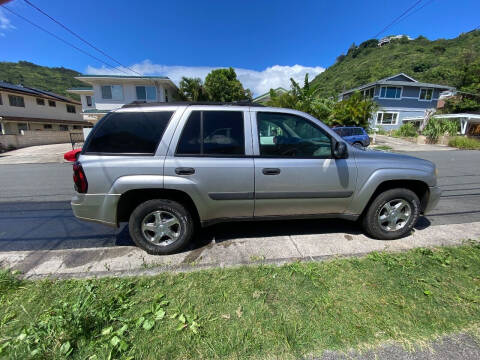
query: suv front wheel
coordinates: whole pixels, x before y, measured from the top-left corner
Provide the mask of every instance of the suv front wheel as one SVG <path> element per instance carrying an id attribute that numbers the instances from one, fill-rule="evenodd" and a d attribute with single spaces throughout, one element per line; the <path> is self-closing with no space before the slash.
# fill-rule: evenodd
<path id="1" fill-rule="evenodd" d="M 129 220 L 129 230 L 131 237 L 135 244 L 150 254 L 157 255 L 171 254 L 185 247 L 189 242 L 192 236 L 194 229 L 194 223 L 190 213 L 183 205 L 175 201 L 156 199 L 147 201 L 139 205 L 132 213 Z"/>
<path id="2" fill-rule="evenodd" d="M 401 188 L 388 190 L 379 194 L 373 201 L 367 210 L 362 220 L 362 225 L 365 232 L 369 235 L 376 239 L 391 240 L 400 238 L 410 233 L 418 219 L 420 211 L 420 202 L 418 197 L 412 190 Z"/>

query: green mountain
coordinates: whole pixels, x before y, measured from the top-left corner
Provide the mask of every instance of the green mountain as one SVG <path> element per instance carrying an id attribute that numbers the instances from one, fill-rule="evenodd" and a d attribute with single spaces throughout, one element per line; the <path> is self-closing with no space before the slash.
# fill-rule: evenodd
<path id="1" fill-rule="evenodd" d="M 311 83 L 319 88 L 320 95 L 325 97 L 336 96 L 341 92 L 398 73 L 403 72 L 420 81 L 442 84 L 453 86 L 460 90 L 476 93 L 480 93 L 480 31 L 476 30 L 463 34 L 453 39 L 440 39 L 433 41 L 421 36 L 414 40 L 410 40 L 405 37 L 393 40 L 379 48 L 377 39 L 368 40 L 357 46 L 353 44 L 349 49 L 346 55 L 342 54 L 337 59 L 336 63 L 317 76 Z"/>
<path id="2" fill-rule="evenodd" d="M 15 84 L 22 84 L 26 86 L 42 89 L 73 98 L 79 99 L 77 95 L 66 93 L 67 88 L 85 86 L 85 84 L 75 79 L 75 76 L 81 75 L 79 72 L 69 69 L 61 67 L 47 67 L 38 65 L 25 61 L 19 61 L 18 63 L 8 62 L 0 62 L 0 80 Z"/>

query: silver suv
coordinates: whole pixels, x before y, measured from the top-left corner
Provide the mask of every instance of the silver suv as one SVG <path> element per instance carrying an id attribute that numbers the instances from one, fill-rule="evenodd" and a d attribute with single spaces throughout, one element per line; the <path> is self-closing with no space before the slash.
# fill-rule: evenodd
<path id="1" fill-rule="evenodd" d="M 426 213 L 436 205 L 440 196 L 434 163 L 405 155 L 359 149 L 344 142 L 341 137 L 320 121 L 307 114 L 289 109 L 264 107 L 253 104 L 147 104 L 127 105 L 106 115 L 94 128 L 88 137 L 78 161 L 73 165 L 76 193 L 71 203 L 75 217 L 117 227 L 119 223 L 128 221 L 130 234 L 136 244 L 150 254 L 166 254 L 178 251 L 189 243 L 197 226 L 205 226 L 221 221 L 298 218 L 340 218 L 361 221 L 364 231 L 375 239 L 396 239 L 409 233 L 421 213 Z"/>

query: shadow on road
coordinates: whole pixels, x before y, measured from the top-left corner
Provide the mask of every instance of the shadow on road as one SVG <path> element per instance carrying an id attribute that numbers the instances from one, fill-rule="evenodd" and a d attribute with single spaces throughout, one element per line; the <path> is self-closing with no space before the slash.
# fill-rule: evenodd
<path id="1" fill-rule="evenodd" d="M 0 203 L 0 251 L 15 251 L 99 248 L 117 246 L 134 246 L 129 234 L 127 224 L 123 224 L 117 229 L 94 223 L 77 220 L 73 215 L 69 202 L 40 202 Z M 264 237 L 299 235 L 309 235 L 331 233 L 342 233 L 353 235 L 363 233 L 358 223 L 339 219 L 322 219 L 310 220 L 255 221 L 226 223 L 217 224 L 199 231 L 189 250 L 205 246 L 213 241 L 218 243 L 230 240 Z M 422 216 L 416 225 L 416 229 L 423 229 L 430 226 L 430 221 Z"/>

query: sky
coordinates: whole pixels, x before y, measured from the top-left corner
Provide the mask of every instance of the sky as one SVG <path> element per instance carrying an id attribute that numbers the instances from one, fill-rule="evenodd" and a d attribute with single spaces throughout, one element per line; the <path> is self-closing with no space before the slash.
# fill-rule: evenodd
<path id="1" fill-rule="evenodd" d="M 358 0 L 352 1 L 296 0 L 258 0 L 254 1 L 180 0 L 161 1 L 91 0 L 76 1 L 54 0 L 30 0 L 31 3 L 62 23 L 119 62 L 143 74 L 169 76 L 176 84 L 184 76 L 205 77 L 213 68 L 234 67 L 244 86 L 259 95 L 279 86 L 289 88 L 290 76 L 301 82 L 307 72 L 311 79 L 334 63 L 337 56 L 345 52 L 353 42 L 357 44 L 372 38 L 410 7 L 416 5 L 402 19 L 376 37 L 394 34 L 405 34 L 414 38 L 422 34 L 430 39 L 451 38 L 480 26 L 480 0 L 409 0 L 383 1 Z M 122 73 L 68 46 L 0 7 L 0 61 L 13 61 L 26 60 L 40 65 L 71 68 L 85 74 L 101 74 Z M 113 65 L 118 65 L 80 41 L 22 0 L 12 0 L 3 5 L 78 47 Z"/>

